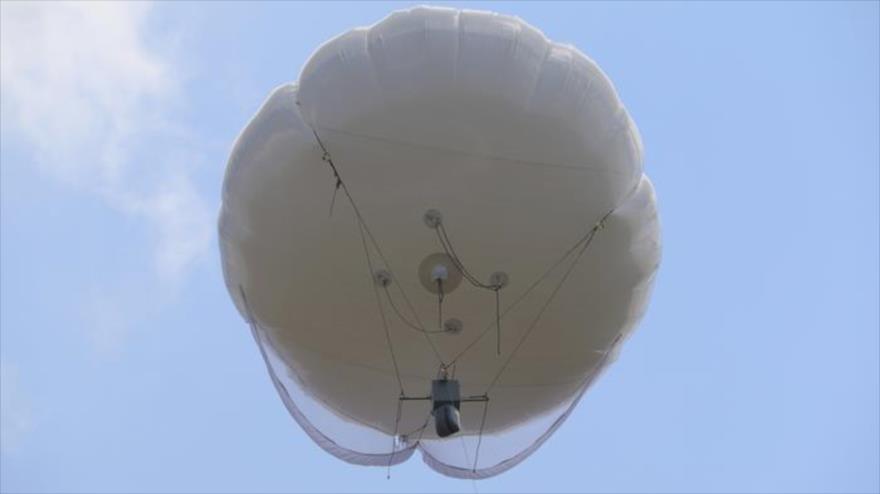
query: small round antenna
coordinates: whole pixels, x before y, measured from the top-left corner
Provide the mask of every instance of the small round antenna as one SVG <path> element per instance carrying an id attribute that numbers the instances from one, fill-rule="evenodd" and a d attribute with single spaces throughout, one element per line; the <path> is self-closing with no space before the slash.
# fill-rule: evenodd
<path id="1" fill-rule="evenodd" d="M 438 210 L 430 209 L 425 212 L 423 219 L 425 225 L 432 229 L 437 229 L 442 223 L 442 214 Z"/>
<path id="2" fill-rule="evenodd" d="M 447 295 L 453 292 L 462 282 L 463 276 L 460 270 L 456 267 L 454 262 L 449 256 L 442 252 L 438 252 L 426 256 L 420 263 L 417 271 L 420 283 L 426 290 L 435 295 L 440 293 L 440 287 L 437 280 L 442 280 L 442 292 Z"/>
<path id="3" fill-rule="evenodd" d="M 504 272 L 499 271 L 491 274 L 489 281 L 489 285 L 495 289 L 499 289 L 503 288 L 509 284 L 509 276 Z"/>
<path id="4" fill-rule="evenodd" d="M 378 286 L 382 287 L 386 287 L 390 285 L 392 281 L 391 274 L 387 270 L 383 269 L 379 269 L 373 274 L 374 281 Z"/>

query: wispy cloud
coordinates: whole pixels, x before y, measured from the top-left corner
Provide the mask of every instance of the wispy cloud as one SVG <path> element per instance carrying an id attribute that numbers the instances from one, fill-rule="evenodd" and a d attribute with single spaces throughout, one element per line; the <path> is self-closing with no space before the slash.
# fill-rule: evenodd
<path id="1" fill-rule="evenodd" d="M 155 272 L 163 282 L 178 283 L 209 247 L 213 230 L 210 209 L 194 185 L 191 177 L 193 165 L 199 157 L 189 130 L 178 125 L 173 114 L 182 105 L 181 87 L 174 61 L 157 47 L 155 34 L 148 31 L 150 5 L 135 2 L 101 3 L 69 2 L 3 2 L 0 29 L 0 89 L 4 138 L 26 147 L 43 173 L 80 190 L 100 196 L 107 205 L 124 214 L 144 219 L 155 232 Z"/>

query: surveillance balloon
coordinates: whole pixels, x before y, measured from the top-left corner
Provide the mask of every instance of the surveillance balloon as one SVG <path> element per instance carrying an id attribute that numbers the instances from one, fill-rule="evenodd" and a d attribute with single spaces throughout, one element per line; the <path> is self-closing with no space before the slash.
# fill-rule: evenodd
<path id="1" fill-rule="evenodd" d="M 306 62 L 297 81 L 276 88 L 237 138 L 228 162 L 219 221 L 219 239 L 225 284 L 238 311 L 250 326 L 272 382 L 291 415 L 318 446 L 349 463 L 390 467 L 418 452 L 432 469 L 455 478 L 483 478 L 501 473 L 525 459 L 563 424 L 587 389 L 611 363 L 645 311 L 660 256 L 659 228 L 653 186 L 643 172 L 642 145 L 637 128 L 605 73 L 575 47 L 554 42 L 518 18 L 486 12 L 420 7 L 392 14 L 371 27 L 350 30 L 321 45 Z"/>

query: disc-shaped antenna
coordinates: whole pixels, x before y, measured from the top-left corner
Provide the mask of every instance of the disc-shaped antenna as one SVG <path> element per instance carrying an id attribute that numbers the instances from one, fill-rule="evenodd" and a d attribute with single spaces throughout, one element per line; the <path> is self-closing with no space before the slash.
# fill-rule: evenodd
<path id="1" fill-rule="evenodd" d="M 449 294 L 459 286 L 463 278 L 462 274 L 450 257 L 446 253 L 438 252 L 429 255 L 423 259 L 419 266 L 418 271 L 419 280 L 425 289 L 434 294 L 440 294 L 438 283 L 435 277 L 435 273 L 443 270 L 436 270 L 438 266 L 444 266 L 447 275 L 446 279 L 442 281 L 442 289 L 444 294 Z"/>

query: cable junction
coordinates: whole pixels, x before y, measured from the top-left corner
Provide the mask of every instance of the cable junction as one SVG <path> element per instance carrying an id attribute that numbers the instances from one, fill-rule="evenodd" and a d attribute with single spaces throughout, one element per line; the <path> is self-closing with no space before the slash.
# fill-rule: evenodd
<path id="1" fill-rule="evenodd" d="M 364 234 L 379 255 L 390 277 L 394 277 L 392 268 L 372 232 L 369 228 L 356 202 L 326 146 L 314 128 L 310 126 L 316 141 L 322 152 L 322 161 L 326 162 L 332 171 L 337 189 L 341 188 L 353 209 L 358 223 L 359 232 L 362 238 L 364 251 L 366 256 L 371 278 L 378 272 L 374 270 L 370 260 L 369 251 Z M 411 314 L 418 324 L 418 327 L 424 327 L 406 293 L 398 282 L 396 285 L 402 296 Z M 430 335 L 427 331 L 423 331 L 426 340 L 442 368 L 447 366 Z M 377 293 L 377 303 L 380 307 L 387 333 L 387 321 L 384 321 L 384 312 L 381 307 L 381 302 Z M 391 347 L 390 335 L 388 335 L 389 352 L 393 354 Z M 400 382 L 399 370 L 395 364 L 395 372 Z"/>
<path id="2" fill-rule="evenodd" d="M 501 356 L 501 328 L 500 291 L 509 284 L 509 277 L 505 272 L 497 271 L 490 275 L 488 283 L 483 283 L 467 269 L 454 247 L 447 232 L 440 212 L 431 208 L 424 215 L 424 223 L 436 232 L 437 238 L 443 250 L 468 283 L 476 288 L 493 292 L 495 296 L 496 354 Z M 442 285 L 438 279 L 440 290 L 440 302 L 442 308 L 442 297 L 443 299 Z"/>

